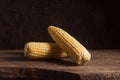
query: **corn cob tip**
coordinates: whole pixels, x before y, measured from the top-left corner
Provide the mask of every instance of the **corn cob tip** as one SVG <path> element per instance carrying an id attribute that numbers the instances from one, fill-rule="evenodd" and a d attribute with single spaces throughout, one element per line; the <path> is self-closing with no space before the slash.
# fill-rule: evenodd
<path id="1" fill-rule="evenodd" d="M 55 27 L 56 26 L 51 25 L 47 28 Z"/>
<path id="2" fill-rule="evenodd" d="M 54 28 L 58 28 L 56 27 L 51 25 L 51 26 L 48 27 L 48 31 L 52 30 Z"/>

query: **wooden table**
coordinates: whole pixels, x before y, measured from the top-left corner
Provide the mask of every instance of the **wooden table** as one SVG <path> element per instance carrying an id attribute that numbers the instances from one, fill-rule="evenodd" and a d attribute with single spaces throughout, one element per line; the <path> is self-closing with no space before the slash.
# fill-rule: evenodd
<path id="1" fill-rule="evenodd" d="M 91 55 L 92 53 L 92 57 L 91 61 L 83 66 L 79 66 L 75 64 L 68 58 L 49 59 L 35 60 L 29 59 L 25 57 L 24 58 L 24 54 L 22 50 L 1 50 L 0 53 L 0 78 L 1 80 L 5 79 L 5 80 L 13 78 L 18 80 L 18 77 L 20 80 L 23 79 L 29 79 L 49 80 L 120 80 L 120 50 L 90 50 Z"/>

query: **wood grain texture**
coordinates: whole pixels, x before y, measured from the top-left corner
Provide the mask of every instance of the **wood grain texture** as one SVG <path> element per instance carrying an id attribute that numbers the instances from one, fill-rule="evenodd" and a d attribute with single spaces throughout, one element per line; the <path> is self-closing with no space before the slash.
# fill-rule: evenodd
<path id="1" fill-rule="evenodd" d="M 65 58 L 49 59 L 36 60 L 28 59 L 23 56 L 23 52 L 21 51 L 15 50 L 17 51 L 7 51 L 3 50 L 5 51 L 0 51 L 0 78 L 6 79 L 7 78 L 12 78 L 16 79 L 17 78 L 30 79 L 49 80 L 85 80 L 119 80 L 120 78 L 120 50 L 91 50 L 90 53 L 92 54 L 92 58 L 91 61 L 83 66 L 79 66 L 73 63 L 69 58 Z"/>
<path id="2" fill-rule="evenodd" d="M 42 41 L 53 42 L 53 41 L 50 37 L 47 31 L 48 26 L 51 25 L 58 26 L 62 28 L 72 35 L 88 48 L 91 49 L 120 49 L 120 42 L 119 44 L 120 38 L 118 37 L 120 33 L 119 28 L 120 24 L 119 21 L 120 15 L 119 9 L 120 7 L 117 1 L 101 1 L 91 0 L 93 1 L 85 0 L 76 0 L 78 1 L 70 0 L 43 0 L 0 0 L 0 49 L 23 49 L 23 47 L 26 42 L 33 41 Z"/>

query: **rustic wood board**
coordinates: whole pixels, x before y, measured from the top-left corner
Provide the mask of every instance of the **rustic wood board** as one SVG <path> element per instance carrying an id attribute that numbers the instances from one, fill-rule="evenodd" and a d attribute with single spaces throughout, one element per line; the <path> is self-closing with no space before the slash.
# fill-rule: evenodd
<path id="1" fill-rule="evenodd" d="M 14 78 L 14 79 L 18 78 L 31 79 L 48 80 L 48 79 L 51 80 L 87 80 L 120 80 L 120 50 L 90 50 L 91 55 L 92 53 L 92 57 L 91 61 L 83 66 L 80 66 L 75 64 L 68 58 L 47 59 L 36 60 L 25 58 L 22 50 L 12 50 L 14 51 L 8 50 L 1 50 L 0 53 L 0 79 L 10 78 Z"/>

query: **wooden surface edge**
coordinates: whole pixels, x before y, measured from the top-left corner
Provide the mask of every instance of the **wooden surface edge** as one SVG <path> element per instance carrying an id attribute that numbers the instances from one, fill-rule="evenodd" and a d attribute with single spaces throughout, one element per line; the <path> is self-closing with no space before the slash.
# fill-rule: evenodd
<path id="1" fill-rule="evenodd" d="M 33 68 L 29 68 L 19 67 L 21 68 L 15 67 L 0 67 L 0 78 L 10 78 L 8 79 L 12 78 L 13 79 L 17 78 L 30 79 L 28 78 L 33 79 L 48 80 L 48 79 L 51 80 L 119 80 L 120 78 L 120 72 L 104 73 L 105 74 L 101 73 L 103 74 L 98 73 L 100 74 L 96 73 L 85 73 L 77 74 L 68 72 L 58 71 L 53 70 L 41 69 Z"/>

